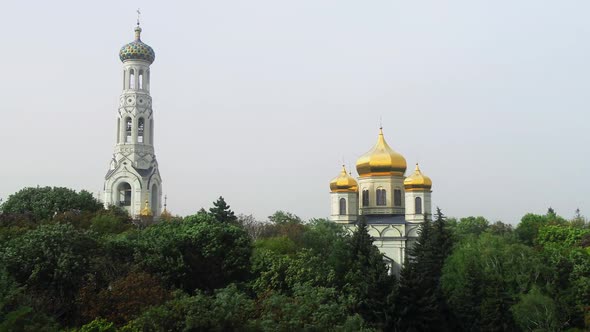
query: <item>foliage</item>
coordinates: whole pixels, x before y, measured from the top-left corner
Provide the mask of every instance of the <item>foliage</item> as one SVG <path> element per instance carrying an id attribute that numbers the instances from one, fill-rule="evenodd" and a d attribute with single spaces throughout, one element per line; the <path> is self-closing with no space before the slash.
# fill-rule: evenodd
<path id="1" fill-rule="evenodd" d="M 346 301 L 342 300 L 337 292 L 334 288 L 314 287 L 307 285 L 296 285 L 292 296 L 274 293 L 264 299 L 261 303 L 262 314 L 260 318 L 259 326 L 261 331 L 325 331 L 342 330 L 347 324 L 349 329 L 354 326 L 354 330 L 361 330 L 365 324 L 361 317 L 349 317 L 347 314 Z"/>
<path id="2" fill-rule="evenodd" d="M 130 323 L 130 328 L 142 331 L 223 331 L 234 331 L 251 330 L 249 321 L 255 311 L 254 301 L 250 299 L 233 284 L 225 288 L 217 290 L 213 296 L 208 296 L 201 292 L 191 296 L 181 293 L 177 293 L 176 298 L 160 306 L 148 309 L 138 318 Z"/>
<path id="3" fill-rule="evenodd" d="M 59 326 L 54 319 L 43 313 L 39 312 L 28 306 L 18 307 L 17 309 L 6 314 L 0 324 L 0 331 L 12 331 L 35 332 L 50 332 L 57 331 Z"/>
<path id="4" fill-rule="evenodd" d="M 556 306 L 554 302 L 550 297 L 543 295 L 537 287 L 533 287 L 527 294 L 520 296 L 520 301 L 512 307 L 512 310 L 516 324 L 523 330 L 528 331 L 560 331 L 557 316 Z"/>
<path id="5" fill-rule="evenodd" d="M 507 330 L 512 326 L 510 308 L 517 300 L 520 294 L 527 292 L 539 277 L 541 266 L 539 257 L 532 249 L 524 245 L 513 242 L 505 237 L 496 236 L 489 234 L 483 234 L 478 238 L 473 238 L 460 244 L 448 258 L 443 269 L 442 282 L 442 288 L 452 311 L 463 325 L 464 329 L 478 329 L 499 328 L 505 325 Z"/>
<path id="6" fill-rule="evenodd" d="M 271 223 L 278 224 L 289 224 L 287 223 L 301 224 L 302 222 L 301 218 L 289 212 L 281 211 L 277 211 L 272 215 L 268 217 L 268 218 Z"/>
<path id="7" fill-rule="evenodd" d="M 91 219 L 91 224 L 90 229 L 100 234 L 118 234 L 132 229 L 133 225 L 129 222 L 115 215 L 109 214 L 100 214 Z"/>
<path id="8" fill-rule="evenodd" d="M 116 332 L 117 330 L 114 324 L 104 319 L 98 318 L 81 327 L 78 331 L 79 332 Z"/>
<path id="9" fill-rule="evenodd" d="M 349 270 L 344 276 L 344 280 L 345 284 L 344 289 L 347 294 L 347 298 L 348 304 L 354 312 L 358 313 L 362 316 L 364 320 L 372 322 L 376 325 L 382 326 L 386 323 L 387 317 L 386 310 L 387 297 L 395 285 L 395 279 L 389 274 L 383 259 L 384 259 L 378 248 L 373 245 L 373 239 L 368 233 L 367 225 L 363 222 L 360 222 L 352 236 L 347 242 L 347 262 L 349 265 Z"/>
<path id="10" fill-rule="evenodd" d="M 84 279 L 86 267 L 90 262 L 89 257 L 97 247 L 96 241 L 86 233 L 75 229 L 70 224 L 50 224 L 44 225 L 10 241 L 4 245 L 0 254 L 0 261 L 5 267 L 8 272 L 19 283 L 26 287 L 28 293 L 32 295 L 36 303 L 51 313 L 56 313 L 71 309 L 72 301 Z"/>
<path id="11" fill-rule="evenodd" d="M 209 209 L 209 213 L 213 216 L 214 219 L 220 222 L 237 222 L 237 218 L 232 210 L 231 210 L 229 205 L 225 202 L 224 198 L 220 196 L 217 201 L 213 203 L 213 207 Z"/>
<path id="12" fill-rule="evenodd" d="M 38 221 L 51 219 L 55 214 L 73 210 L 93 212 L 99 211 L 103 205 L 88 192 L 83 190 L 78 193 L 71 189 L 60 187 L 29 187 L 23 189 L 16 193 L 9 196 L 7 200 L 2 205 L 1 209 L 3 213 L 10 213 L 23 214 L 28 213 L 32 214 L 33 218 Z"/>
<path id="13" fill-rule="evenodd" d="M 394 310 L 396 314 L 396 320 L 392 321 L 398 330 L 449 330 L 447 303 L 442 293 L 441 284 L 442 271 L 445 259 L 450 254 L 453 245 L 451 232 L 445 218 L 440 209 L 437 209 L 436 219 L 431 223 L 426 217 L 420 228 L 420 233 L 417 241 L 410 250 L 409 257 L 400 275 L 400 283 L 395 295 Z"/>
<path id="14" fill-rule="evenodd" d="M 546 215 L 527 214 L 523 217 L 518 225 L 515 230 L 517 237 L 525 244 L 530 246 L 534 244 L 536 240 L 539 229 L 544 226 L 549 225 L 561 225 L 566 223 L 565 219 L 562 218 L 556 215 L 551 208 Z"/>
<path id="15" fill-rule="evenodd" d="M 132 320 L 148 307 L 161 304 L 168 299 L 168 293 L 162 286 L 159 280 L 144 272 L 132 272 L 127 275 L 115 281 L 107 288 L 101 289 L 97 294 L 89 288 L 84 289 L 81 293 L 80 299 L 83 310 L 82 314 L 88 318 L 101 317 L 120 325 Z"/>
<path id="16" fill-rule="evenodd" d="M 160 223 L 149 227 L 140 233 L 136 241 L 135 259 L 143 269 L 161 278 L 170 286 L 178 287 L 190 293 L 196 289 L 211 290 L 225 286 L 231 282 L 244 280 L 248 276 L 249 270 L 249 262 L 252 250 L 250 239 L 243 229 L 235 225 L 227 223 L 220 223 L 208 216 L 198 214 L 187 218 L 182 222 L 176 222 Z"/>
<path id="17" fill-rule="evenodd" d="M 469 217 L 461 218 L 453 229 L 454 234 L 458 240 L 462 239 L 470 235 L 477 236 L 488 230 L 489 226 L 489 222 L 485 218 L 480 216 L 476 217 Z"/>

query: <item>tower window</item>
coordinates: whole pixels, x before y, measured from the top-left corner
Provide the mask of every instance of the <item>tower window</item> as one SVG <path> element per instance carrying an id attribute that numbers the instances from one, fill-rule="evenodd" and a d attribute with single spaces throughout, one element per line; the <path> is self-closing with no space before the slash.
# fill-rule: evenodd
<path id="1" fill-rule="evenodd" d="M 118 186 L 119 200 L 119 206 L 130 206 L 131 204 L 131 198 L 132 192 L 131 187 L 129 183 L 123 182 Z"/>
<path id="2" fill-rule="evenodd" d="M 145 127 L 143 118 L 139 118 L 138 123 L 138 131 L 137 142 L 140 143 L 144 143 L 144 127 Z"/>
<path id="3" fill-rule="evenodd" d="M 402 202 L 401 197 L 401 190 L 399 189 L 395 189 L 394 192 L 394 204 L 395 206 L 399 206 L 403 205 L 400 203 Z"/>
<path id="4" fill-rule="evenodd" d="M 376 191 L 376 205 L 379 206 L 385 206 L 386 204 L 386 190 L 382 188 L 378 188 Z"/>
<path id="5" fill-rule="evenodd" d="M 129 80 L 129 87 L 130 89 L 134 89 L 135 87 L 135 74 L 133 69 L 130 69 Z"/>
<path id="6" fill-rule="evenodd" d="M 416 197 L 415 200 L 415 214 L 422 214 L 422 201 L 421 197 Z"/>
<path id="7" fill-rule="evenodd" d="M 132 134 L 132 119 L 129 117 L 127 117 L 125 121 L 126 121 L 125 128 L 125 143 L 127 143 L 131 142 Z"/>
<path id="8" fill-rule="evenodd" d="M 346 199 L 344 198 L 340 198 L 339 203 L 339 214 L 342 215 L 346 215 Z"/>
<path id="9" fill-rule="evenodd" d="M 362 191 L 362 204 L 364 207 L 369 206 L 369 190 L 366 189 Z"/>
<path id="10" fill-rule="evenodd" d="M 140 70 L 138 76 L 138 81 L 139 89 L 142 90 L 143 88 L 143 70 Z"/>

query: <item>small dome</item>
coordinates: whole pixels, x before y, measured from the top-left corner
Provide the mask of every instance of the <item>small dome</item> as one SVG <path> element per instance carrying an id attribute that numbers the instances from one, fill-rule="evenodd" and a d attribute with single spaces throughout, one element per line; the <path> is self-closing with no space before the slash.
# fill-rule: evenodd
<path id="1" fill-rule="evenodd" d="M 153 216 L 152 211 L 149 206 L 148 199 L 147 201 L 146 199 L 144 208 L 141 210 L 140 215 L 140 216 L 145 217 L 149 217 Z"/>
<path id="2" fill-rule="evenodd" d="M 170 221 L 172 218 L 173 217 L 171 213 L 168 211 L 166 207 L 164 207 L 164 209 L 160 215 L 160 219 L 167 221 Z"/>
<path id="3" fill-rule="evenodd" d="M 355 179 L 347 173 L 344 164 L 340 175 L 333 179 L 330 183 L 330 188 L 332 192 L 358 192 L 358 185 Z"/>
<path id="4" fill-rule="evenodd" d="M 124 62 L 126 60 L 143 60 L 149 62 L 150 64 L 154 62 L 155 58 L 155 53 L 151 47 L 141 41 L 140 36 L 142 29 L 138 25 L 135 29 L 135 40 L 132 42 L 125 45 L 120 49 L 119 56 L 120 60 Z"/>
<path id="5" fill-rule="evenodd" d="M 357 160 L 356 168 L 360 177 L 387 175 L 396 175 L 403 176 L 406 170 L 407 166 L 405 158 L 400 154 L 394 151 L 386 142 L 383 135 L 382 129 L 381 128 L 376 145 L 368 152 Z"/>
<path id="6" fill-rule="evenodd" d="M 430 190 L 432 186 L 432 180 L 427 176 L 423 175 L 417 163 L 414 173 L 406 178 L 404 181 L 404 186 L 406 191 L 423 190 Z"/>

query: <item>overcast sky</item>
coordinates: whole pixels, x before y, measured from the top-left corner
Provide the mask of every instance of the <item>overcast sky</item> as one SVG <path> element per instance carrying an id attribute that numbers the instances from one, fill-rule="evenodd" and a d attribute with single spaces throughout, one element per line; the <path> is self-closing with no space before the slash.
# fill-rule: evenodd
<path id="1" fill-rule="evenodd" d="M 433 203 L 450 216 L 482 215 L 489 219 L 515 223 L 527 212 L 545 213 L 549 205 L 568 219 L 577 207 L 590 216 L 589 90 L 590 86 L 590 2 L 525 0 L 465 1 L 254 0 L 244 1 L 13 1 L 5 0 L 0 6 L 0 150 L 0 198 L 27 186 L 62 186 L 99 193 L 113 152 L 122 67 L 118 57 L 119 47 L 132 40 L 137 7 L 142 8 L 142 40 L 153 47 L 157 55 L 151 70 L 151 87 L 155 116 L 155 147 L 170 211 L 182 215 L 191 214 L 223 195 L 234 211 L 264 218 L 277 210 L 286 210 L 305 218 L 329 216 L 329 181 L 339 173 L 341 162 L 351 165 L 376 143 L 380 116 L 388 144 L 407 158 L 409 175 L 416 161 L 433 181 Z"/>

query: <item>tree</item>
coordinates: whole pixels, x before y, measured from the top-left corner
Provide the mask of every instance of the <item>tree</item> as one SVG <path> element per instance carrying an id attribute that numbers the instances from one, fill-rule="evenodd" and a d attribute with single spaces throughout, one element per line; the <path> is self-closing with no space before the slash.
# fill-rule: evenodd
<path id="1" fill-rule="evenodd" d="M 71 189 L 60 187 L 29 187 L 23 189 L 16 193 L 9 196 L 7 200 L 2 205 L 1 209 L 3 213 L 13 213 L 20 214 L 31 213 L 36 221 L 48 220 L 58 213 L 75 210 L 79 211 L 96 212 L 102 209 L 102 204 L 88 192 L 82 189 L 79 193 Z"/>
<path id="2" fill-rule="evenodd" d="M 537 253 L 528 247 L 503 236 L 495 236 L 485 232 L 478 238 L 467 239 L 459 244 L 448 257 L 443 267 L 442 284 L 442 289 L 450 309 L 464 329 L 481 330 L 511 330 L 515 328 L 510 310 L 511 306 L 516 303 L 520 295 L 529 290 L 539 277 L 543 266 Z"/>
<path id="3" fill-rule="evenodd" d="M 542 226 L 549 225 L 562 225 L 566 223 L 565 219 L 562 218 L 556 215 L 554 211 L 550 207 L 547 215 L 543 215 L 527 214 L 521 219 L 521 222 L 516 226 L 515 233 L 522 243 L 532 246 L 535 242 L 539 230 Z"/>
<path id="4" fill-rule="evenodd" d="M 184 221 L 180 222 L 159 223 L 148 227 L 140 233 L 136 241 L 135 254 L 135 260 L 144 270 L 161 278 L 170 286 L 178 287 L 190 293 L 197 289 L 211 290 L 225 286 L 231 282 L 243 281 L 247 276 L 249 271 L 252 248 L 250 237 L 239 226 L 227 223 L 221 223 L 209 216 L 197 215 L 186 217 Z"/>
<path id="5" fill-rule="evenodd" d="M 126 323 L 140 314 L 145 309 L 151 306 L 163 304 L 169 297 L 168 291 L 163 288 L 160 281 L 152 276 L 144 272 L 132 272 L 127 275 L 113 282 L 112 284 L 96 293 L 89 289 L 81 293 L 80 301 L 82 302 L 83 315 L 88 318 L 102 317 L 107 319 L 111 322 L 121 325 Z"/>
<path id="6" fill-rule="evenodd" d="M 478 236 L 484 232 L 489 228 L 489 222 L 485 218 L 480 216 L 476 217 L 469 217 L 461 218 L 457 224 L 453 229 L 453 231 L 458 240 L 460 240 L 470 235 Z"/>
<path id="7" fill-rule="evenodd" d="M 281 211 L 277 211 L 272 215 L 268 217 L 268 218 L 271 223 L 278 224 L 301 224 L 302 222 L 301 218 L 289 212 Z"/>
<path id="8" fill-rule="evenodd" d="M 543 295 L 537 287 L 533 287 L 528 293 L 520 297 L 520 301 L 511 308 L 515 321 L 522 330 L 529 331 L 561 331 L 560 325 L 557 317 L 556 306 L 554 302 L 550 297 Z"/>
<path id="9" fill-rule="evenodd" d="M 231 210 L 229 205 L 227 204 L 222 196 L 220 196 L 217 201 L 213 203 L 213 207 L 209 209 L 209 213 L 219 222 L 237 222 L 237 219 L 233 211 Z"/>
<path id="10" fill-rule="evenodd" d="M 352 236 L 347 239 L 347 247 L 346 252 L 349 269 L 344 276 L 345 285 L 343 291 L 347 294 L 350 306 L 353 312 L 360 314 L 366 322 L 370 322 L 378 326 L 384 326 L 388 318 L 387 314 L 387 298 L 393 290 L 395 286 L 395 278 L 388 274 L 388 270 L 385 264 L 383 255 L 373 243 L 373 238 L 369 235 L 367 225 L 362 219 L 358 224 Z"/>
<path id="11" fill-rule="evenodd" d="M 76 230 L 70 224 L 50 224 L 41 226 L 9 241 L 3 245 L 0 251 L 0 265 L 4 265 L 7 271 L 19 284 L 23 285 L 33 301 L 34 308 L 48 313 L 63 315 L 66 320 L 74 314 L 74 299 L 85 277 L 86 271 L 97 248 L 97 242 L 85 232 Z"/>
<path id="12" fill-rule="evenodd" d="M 260 329 L 254 329 L 251 321 L 255 312 L 254 301 L 232 284 L 222 289 L 216 290 L 213 296 L 208 296 L 202 292 L 198 291 L 192 296 L 177 292 L 175 298 L 160 306 L 156 306 L 144 311 L 140 317 L 130 323 L 127 328 L 138 331 L 256 331 Z"/>
<path id="13" fill-rule="evenodd" d="M 430 222 L 428 218 L 423 221 L 417 241 L 409 251 L 409 258 L 402 269 L 399 286 L 396 295 L 394 307 L 397 317 L 396 326 L 398 330 L 413 330 L 417 331 L 436 330 L 442 331 L 449 329 L 447 319 L 447 306 L 441 290 L 440 281 L 442 274 L 442 269 L 446 257 L 450 254 L 452 247 L 452 239 L 450 231 L 447 227 L 445 217 L 438 207 L 435 222 Z"/>
<path id="14" fill-rule="evenodd" d="M 248 215 L 240 214 L 237 218 L 238 224 L 242 226 L 254 241 L 261 237 L 267 225 L 266 224 L 255 219 L 253 215 Z"/>

